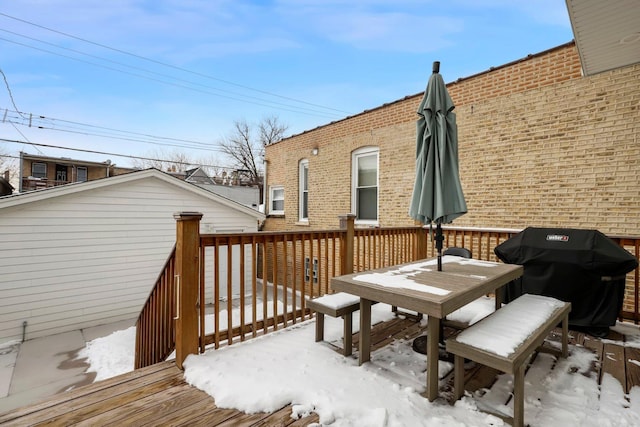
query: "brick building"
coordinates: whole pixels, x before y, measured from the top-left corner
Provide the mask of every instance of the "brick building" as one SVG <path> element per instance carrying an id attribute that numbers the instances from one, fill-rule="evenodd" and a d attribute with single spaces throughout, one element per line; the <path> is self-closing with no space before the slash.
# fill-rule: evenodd
<path id="1" fill-rule="evenodd" d="M 584 77 L 576 44 L 571 42 L 448 84 L 448 89 L 456 107 L 459 140 L 460 174 L 469 212 L 455 221 L 455 225 L 474 227 L 522 228 L 532 226 L 595 228 L 607 234 L 640 235 L 640 64 L 630 65 Z M 362 226 L 398 226 L 415 225 L 408 213 L 414 178 L 417 108 L 422 96 L 421 92 L 347 118 L 301 133 L 266 147 L 266 230 L 296 230 L 337 228 L 339 215 L 352 212 L 357 215 L 356 224 Z M 442 64 L 441 72 L 447 80 L 446 64 Z M 366 202 L 357 207 L 356 195 Z"/>
<path id="2" fill-rule="evenodd" d="M 90 181 L 131 172 L 137 169 L 118 167 L 109 160 L 102 162 L 96 162 L 60 157 L 51 157 L 20 152 L 19 191 L 24 192 L 73 183 Z"/>

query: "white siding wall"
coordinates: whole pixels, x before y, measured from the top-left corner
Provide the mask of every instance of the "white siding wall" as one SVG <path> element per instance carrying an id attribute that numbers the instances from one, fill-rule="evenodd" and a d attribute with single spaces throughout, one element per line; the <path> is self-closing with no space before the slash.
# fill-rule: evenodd
<path id="1" fill-rule="evenodd" d="M 251 231 L 257 230 L 257 218 L 155 177 L 141 179 L 0 209 L 0 342 L 22 338 L 22 323 L 28 321 L 25 338 L 29 339 L 121 320 L 136 318 L 175 242 L 175 223 L 173 213 L 183 211 L 203 212 L 202 233 L 212 228 Z"/>

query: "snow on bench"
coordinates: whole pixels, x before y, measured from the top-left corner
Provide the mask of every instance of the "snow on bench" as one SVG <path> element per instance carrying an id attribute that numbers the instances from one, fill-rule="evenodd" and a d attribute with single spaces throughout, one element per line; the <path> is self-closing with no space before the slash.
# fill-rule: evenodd
<path id="1" fill-rule="evenodd" d="M 318 342 L 324 340 L 324 315 L 328 315 L 335 318 L 342 317 L 344 322 L 343 343 L 344 346 L 343 351 L 344 356 L 348 356 L 352 354 L 352 312 L 359 310 L 360 300 L 358 296 L 343 292 L 329 294 L 316 298 L 308 300 L 306 302 L 307 307 L 316 312 L 316 330 L 315 341 Z"/>
<path id="2" fill-rule="evenodd" d="M 535 349 L 541 345 L 552 329 L 562 322 L 562 356 L 566 357 L 568 353 L 568 316 L 572 304 L 549 297 L 537 295 L 525 294 L 508 304 L 446 341 L 446 351 L 455 355 L 454 366 L 454 398 L 459 399 L 464 393 L 464 359 L 466 358 L 514 376 L 514 426 L 524 426 L 524 374 L 526 362 Z"/>

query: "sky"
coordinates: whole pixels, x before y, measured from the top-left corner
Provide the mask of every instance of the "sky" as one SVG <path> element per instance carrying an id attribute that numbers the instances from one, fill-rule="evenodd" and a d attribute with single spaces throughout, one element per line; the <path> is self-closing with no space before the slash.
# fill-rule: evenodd
<path id="1" fill-rule="evenodd" d="M 20 152 L 95 161 L 110 160 L 120 166 L 132 166 L 131 156 L 156 158 L 182 152 L 195 162 L 224 168 L 230 164 L 219 151 L 219 142 L 233 134 L 234 122 L 245 121 L 254 128 L 265 118 L 275 118 L 288 127 L 287 137 L 424 91 L 434 61 L 441 61 L 440 73 L 448 83 L 571 41 L 573 36 L 564 0 L 395 0 L 115 0 L 107 2 L 100 0 L 0 0 L 0 68 L 4 82 L 0 82 L 0 154 L 18 156 Z"/>
<path id="2" fill-rule="evenodd" d="M 341 346 L 342 320 L 328 317 L 325 321 L 325 342 L 315 342 L 315 320 L 309 320 L 264 336 L 187 358 L 185 362 L 185 380 L 213 396 L 218 407 L 238 409 L 249 413 L 274 411 L 292 403 L 292 417 L 299 418 L 316 412 L 322 424 L 334 427 L 380 427 L 435 426 L 442 427 L 507 426 L 502 420 L 486 411 L 512 415 L 513 407 L 510 398 L 512 375 L 501 374 L 492 387 L 473 394 L 468 393 L 452 406 L 440 399 L 430 402 L 420 394 L 426 390 L 426 356 L 412 350 L 412 340 L 397 340 L 371 353 L 371 362 L 358 366 L 357 355 L 345 358 L 331 346 Z M 591 366 L 595 361 L 595 353 L 580 346 L 570 345 L 568 359 L 559 359 L 548 353 L 540 353 L 527 372 L 525 379 L 525 422 L 532 427 L 560 426 L 567 427 L 640 426 L 640 388 L 635 387 L 626 395 L 619 381 L 606 372 L 603 376 L 600 387 Z M 88 371 L 97 372 L 97 381 L 132 370 L 135 339 L 135 326 L 89 342 L 79 355 L 90 364 Z M 640 331 L 636 325 L 620 323 L 611 328 L 625 335 L 626 342 L 607 341 L 621 346 L 640 347 Z M 372 307 L 372 322 L 388 320 L 393 316 L 390 305 L 379 303 Z M 460 318 L 473 317 L 493 303 L 492 298 L 468 309 Z M 452 369 L 452 363 L 439 360 L 439 373 L 442 378 Z M 360 325 L 357 311 L 354 315 L 354 332 Z"/>

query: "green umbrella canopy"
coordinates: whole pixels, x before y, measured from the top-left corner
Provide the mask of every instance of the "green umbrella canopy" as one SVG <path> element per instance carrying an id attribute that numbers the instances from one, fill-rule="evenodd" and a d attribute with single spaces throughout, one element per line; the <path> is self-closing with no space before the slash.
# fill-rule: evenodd
<path id="1" fill-rule="evenodd" d="M 434 71 L 430 78 L 423 98 L 418 109 L 416 152 L 416 175 L 409 213 L 411 217 L 425 224 L 437 223 L 435 224 L 449 223 L 467 212 L 467 208 L 459 177 L 457 125 L 455 114 L 451 111 L 455 108 L 442 77 L 439 73 L 439 62 L 434 62 Z"/>

